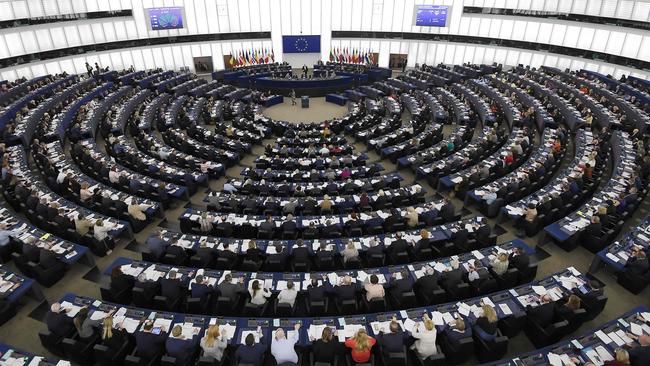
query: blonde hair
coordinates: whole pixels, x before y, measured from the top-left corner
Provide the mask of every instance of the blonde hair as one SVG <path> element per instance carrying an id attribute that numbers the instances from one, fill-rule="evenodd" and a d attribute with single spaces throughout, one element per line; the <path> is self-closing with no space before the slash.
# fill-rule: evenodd
<path id="1" fill-rule="evenodd" d="M 104 318 L 103 323 L 102 339 L 104 340 L 108 339 L 112 337 L 113 318 L 114 317 L 111 316 Z"/>
<path id="2" fill-rule="evenodd" d="M 628 351 L 622 348 L 617 348 L 615 351 L 616 361 L 628 363 L 630 362 L 629 355 Z"/>
<path id="3" fill-rule="evenodd" d="M 426 229 L 422 229 L 420 232 L 421 237 L 427 239 L 428 239 L 430 235 L 429 233 Z"/>
<path id="4" fill-rule="evenodd" d="M 499 254 L 498 259 L 501 261 L 506 261 L 508 260 L 508 256 L 507 254 L 502 252 L 502 253 Z"/>
<path id="5" fill-rule="evenodd" d="M 325 342 L 329 342 L 331 341 L 333 337 L 333 333 L 331 328 L 329 327 L 325 327 L 322 332 L 321 339 Z"/>
<path id="6" fill-rule="evenodd" d="M 458 330 L 463 331 L 465 331 L 466 327 L 465 323 L 463 319 L 459 317 L 455 321 L 455 326 Z"/>
<path id="7" fill-rule="evenodd" d="M 483 313 L 490 323 L 494 323 L 498 320 L 497 315 L 497 314 L 494 308 L 488 305 L 484 304 L 482 306 Z"/>
<path id="8" fill-rule="evenodd" d="M 434 325 L 433 321 L 429 319 L 425 319 L 424 322 L 425 329 L 430 331 L 434 329 Z"/>
<path id="9" fill-rule="evenodd" d="M 356 344 L 355 349 L 360 352 L 371 349 L 370 348 L 369 339 L 369 337 L 365 329 L 359 329 L 353 338 L 354 339 Z"/>
<path id="10" fill-rule="evenodd" d="M 580 308 L 581 304 L 581 299 L 577 296 L 573 294 L 571 295 L 570 295 L 566 304 L 567 307 L 573 310 L 576 310 Z"/>
<path id="11" fill-rule="evenodd" d="M 213 347 L 215 341 L 220 335 L 219 327 L 216 325 L 210 325 L 206 333 L 205 340 L 205 346 L 208 347 Z"/>

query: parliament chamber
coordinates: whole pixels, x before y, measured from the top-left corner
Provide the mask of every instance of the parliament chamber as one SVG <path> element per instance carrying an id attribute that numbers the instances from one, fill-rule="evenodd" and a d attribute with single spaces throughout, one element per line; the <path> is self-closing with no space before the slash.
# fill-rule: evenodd
<path id="1" fill-rule="evenodd" d="M 445 366 L 449 365 L 552 366 L 650 366 L 650 203 L 646 197 L 650 176 L 650 3 L 642 0 L 457 0 L 0 0 L 0 159 L 0 366 L 76 365 L 249 366 Z"/>

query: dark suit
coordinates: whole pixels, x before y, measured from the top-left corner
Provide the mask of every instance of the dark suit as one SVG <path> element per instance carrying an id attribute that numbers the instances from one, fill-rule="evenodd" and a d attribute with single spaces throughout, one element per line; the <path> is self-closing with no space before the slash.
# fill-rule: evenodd
<path id="1" fill-rule="evenodd" d="M 281 225 L 281 229 L 283 232 L 287 232 L 296 231 L 297 227 L 296 222 L 292 220 L 293 221 L 286 221 Z"/>
<path id="2" fill-rule="evenodd" d="M 460 267 L 456 269 L 446 272 L 443 273 L 443 276 L 442 281 L 445 287 L 449 288 L 454 287 L 462 283 L 463 282 L 462 277 L 463 279 L 463 272 Z"/>
<path id="3" fill-rule="evenodd" d="M 235 358 L 238 363 L 248 363 L 253 364 L 257 366 L 261 365 L 262 357 L 267 350 L 267 346 L 261 343 L 257 343 L 252 346 L 242 345 L 238 347 L 235 353 Z"/>
<path id="4" fill-rule="evenodd" d="M 425 275 L 421 277 L 416 281 L 416 285 L 420 291 L 428 293 L 432 293 L 440 288 L 436 274 L 430 275 Z"/>
<path id="5" fill-rule="evenodd" d="M 136 281 L 134 285 L 134 289 L 135 287 L 142 288 L 143 290 L 143 295 L 144 297 L 149 299 L 153 298 L 158 291 L 158 282 L 148 281 L 143 282 L 137 281 Z"/>
<path id="6" fill-rule="evenodd" d="M 401 330 L 394 333 L 386 333 L 380 332 L 377 338 L 379 344 L 382 352 L 385 356 L 389 353 L 395 353 L 402 352 L 407 338 L 407 334 Z"/>
<path id="7" fill-rule="evenodd" d="M 194 342 L 190 339 L 177 339 L 168 337 L 166 343 L 166 351 L 169 356 L 176 358 L 177 363 L 175 364 L 180 365 L 184 364 L 194 355 L 195 346 Z"/>
<path id="8" fill-rule="evenodd" d="M 139 331 L 135 334 L 137 349 L 137 355 L 149 360 L 153 359 L 157 355 L 161 352 L 167 336 L 167 334 L 162 332 L 158 335 L 151 333 Z"/>
<path id="9" fill-rule="evenodd" d="M 68 336 L 74 328 L 73 318 L 69 317 L 64 311 L 58 313 L 48 312 L 46 318 L 47 327 L 50 332 L 60 337 Z"/>
<path id="10" fill-rule="evenodd" d="M 201 284 L 193 283 L 191 286 L 191 297 L 196 298 L 201 298 L 202 300 L 206 300 L 209 295 L 214 291 L 213 287 L 206 284 Z"/>
<path id="11" fill-rule="evenodd" d="M 512 252 L 509 256 L 509 265 L 511 268 L 515 268 L 519 270 L 520 271 L 526 271 L 528 268 L 530 261 L 529 257 L 526 253 L 522 254 L 515 255 Z"/>
<path id="12" fill-rule="evenodd" d="M 408 278 L 396 279 L 398 280 L 391 279 L 388 285 L 389 290 L 392 296 L 397 300 L 401 300 L 402 296 L 405 292 L 411 292 L 413 289 L 413 281 L 409 276 Z"/>
<path id="13" fill-rule="evenodd" d="M 349 300 L 356 299 L 357 287 L 353 284 L 349 285 L 346 285 L 338 286 L 334 288 L 334 292 L 338 298 L 342 301 L 345 300 Z"/>
<path id="14" fill-rule="evenodd" d="M 387 253 L 391 261 L 396 262 L 398 261 L 398 254 L 403 253 L 408 253 L 409 246 L 405 239 L 398 239 L 390 244 L 387 249 Z"/>
<path id="15" fill-rule="evenodd" d="M 550 303 L 543 304 L 533 308 L 527 308 L 527 312 L 529 317 L 542 327 L 545 327 L 551 324 L 553 320 L 555 309 L 553 302 L 548 302 Z"/>
<path id="16" fill-rule="evenodd" d="M 39 264 L 42 268 L 46 269 L 50 269 L 55 268 L 59 270 L 64 270 L 65 264 L 59 261 L 55 252 L 49 250 L 41 249 L 39 256 Z"/>
<path id="17" fill-rule="evenodd" d="M 218 285 L 218 288 L 220 292 L 220 296 L 229 298 L 233 301 L 235 300 L 238 294 L 238 292 L 243 291 L 243 285 L 239 283 L 237 284 L 227 283 L 225 281 Z"/>
<path id="18" fill-rule="evenodd" d="M 295 263 L 308 263 L 309 261 L 310 255 L 309 251 L 306 247 L 302 246 L 304 247 L 297 247 L 293 248 L 292 252 L 292 256 Z"/>
<path id="19" fill-rule="evenodd" d="M 308 293 L 309 300 L 314 301 L 323 301 L 326 295 L 326 292 L 330 290 L 332 288 L 329 282 L 325 282 L 321 285 L 315 287 L 310 284 L 307 289 Z"/>
<path id="20" fill-rule="evenodd" d="M 625 268 L 632 273 L 639 275 L 641 275 L 648 271 L 649 267 L 649 263 L 647 258 L 639 259 L 635 256 L 631 256 L 626 263 Z"/>
<path id="21" fill-rule="evenodd" d="M 177 279 L 172 279 L 164 278 L 160 280 L 161 290 L 161 294 L 166 297 L 171 301 L 173 301 L 181 297 L 182 291 L 182 285 L 181 281 Z"/>

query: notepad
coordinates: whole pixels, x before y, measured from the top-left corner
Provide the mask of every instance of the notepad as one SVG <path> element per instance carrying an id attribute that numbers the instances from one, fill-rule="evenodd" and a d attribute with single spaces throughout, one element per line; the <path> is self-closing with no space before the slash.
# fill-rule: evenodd
<path id="1" fill-rule="evenodd" d="M 641 326 L 635 323 L 630 323 L 630 329 L 631 333 L 637 336 L 643 335 L 643 331 Z"/>

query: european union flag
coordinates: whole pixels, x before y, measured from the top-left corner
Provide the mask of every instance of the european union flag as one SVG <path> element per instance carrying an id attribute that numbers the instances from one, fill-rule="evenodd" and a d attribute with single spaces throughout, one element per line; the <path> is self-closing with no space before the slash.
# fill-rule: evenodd
<path id="1" fill-rule="evenodd" d="M 296 36 L 283 36 L 283 53 L 320 53 L 320 35 L 298 35 Z"/>

